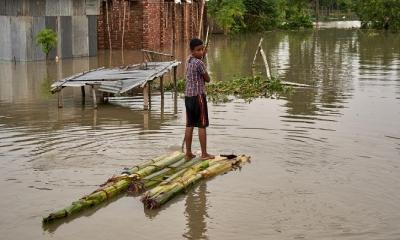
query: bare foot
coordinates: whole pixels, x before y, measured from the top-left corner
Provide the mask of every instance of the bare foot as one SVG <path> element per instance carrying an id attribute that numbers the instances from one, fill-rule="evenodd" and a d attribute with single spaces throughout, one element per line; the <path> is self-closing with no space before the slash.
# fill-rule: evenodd
<path id="1" fill-rule="evenodd" d="M 185 158 L 186 161 L 190 161 L 192 159 L 196 157 L 197 156 L 192 153 L 186 153 Z"/>
<path id="2" fill-rule="evenodd" d="M 216 156 L 207 153 L 206 154 L 202 154 L 202 155 L 201 159 L 204 160 L 214 159 L 215 157 Z"/>

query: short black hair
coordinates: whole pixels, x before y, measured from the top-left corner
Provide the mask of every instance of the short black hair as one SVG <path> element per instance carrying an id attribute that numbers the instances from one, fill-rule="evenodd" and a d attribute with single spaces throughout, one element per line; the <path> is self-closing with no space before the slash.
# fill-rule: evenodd
<path id="1" fill-rule="evenodd" d="M 196 49 L 194 48 L 201 45 L 203 45 L 203 41 L 197 38 L 193 38 L 192 40 L 191 38 L 190 45 L 190 49 L 192 50 Z"/>

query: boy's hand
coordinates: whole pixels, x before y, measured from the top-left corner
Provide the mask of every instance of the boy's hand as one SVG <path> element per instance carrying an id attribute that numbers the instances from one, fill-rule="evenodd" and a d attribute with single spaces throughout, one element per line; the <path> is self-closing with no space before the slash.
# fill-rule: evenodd
<path id="1" fill-rule="evenodd" d="M 208 51 L 206 47 L 203 52 L 203 57 L 205 57 L 206 56 Z"/>

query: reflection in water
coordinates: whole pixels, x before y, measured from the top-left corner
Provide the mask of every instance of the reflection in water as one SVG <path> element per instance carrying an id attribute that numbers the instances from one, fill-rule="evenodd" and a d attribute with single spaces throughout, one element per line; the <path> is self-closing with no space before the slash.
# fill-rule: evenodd
<path id="1" fill-rule="evenodd" d="M 206 217 L 207 219 L 207 200 L 206 196 L 207 190 L 207 182 L 201 182 L 199 187 L 194 190 L 195 191 L 190 191 L 187 195 L 186 200 L 186 204 L 185 215 L 187 220 L 186 227 L 187 231 L 183 236 L 188 239 L 208 239 L 206 234 L 207 230 Z"/>
<path id="2" fill-rule="evenodd" d="M 400 166 L 398 161 L 400 154 L 400 34 L 343 29 L 320 29 L 295 32 L 278 31 L 263 34 L 266 53 L 275 73 L 287 81 L 310 84 L 313 88 L 297 89 L 293 95 L 280 99 L 258 99 L 249 104 L 239 100 L 228 103 L 209 106 L 211 126 L 208 132 L 211 152 L 244 153 L 252 155 L 253 163 L 238 174 L 230 174 L 212 180 L 212 184 L 202 184 L 186 196 L 176 198 L 159 211 L 144 214 L 139 200 L 124 197 L 97 212 L 59 226 L 50 234 L 42 231 L 40 224 L 41 216 L 67 204 L 77 197 L 89 192 L 111 175 L 123 168 L 179 147 L 184 131 L 184 102 L 176 93 L 166 93 L 163 100 L 157 92 L 152 96 L 151 111 L 144 111 L 141 96 L 111 99 L 110 104 L 100 104 L 97 111 L 93 110 L 89 101 L 82 105 L 81 90 L 65 89 L 63 109 L 57 109 L 57 99 L 46 91 L 52 80 L 100 66 L 122 65 L 121 52 L 102 52 L 95 58 L 64 59 L 58 63 L 33 62 L 23 63 L 0 63 L 0 187 L 3 191 L 0 200 L 0 234 L 12 239 L 42 238 L 47 239 L 112 239 L 117 232 L 120 238 L 139 236 L 145 239 L 179 239 L 183 237 L 194 239 L 296 239 L 399 239 Z M 219 35 L 212 36 L 208 64 L 213 80 L 230 80 L 233 76 L 251 74 L 251 63 L 261 34 L 246 34 L 229 38 Z M 124 55 L 124 63 L 136 63 L 142 61 L 139 51 L 127 51 Z M 188 54 L 187 46 L 176 46 L 176 56 L 184 62 Z M 263 71 L 262 62 L 257 62 L 259 71 Z M 179 76 L 183 76 L 183 65 L 178 70 Z M 199 143 L 194 140 L 194 148 L 199 149 Z"/>

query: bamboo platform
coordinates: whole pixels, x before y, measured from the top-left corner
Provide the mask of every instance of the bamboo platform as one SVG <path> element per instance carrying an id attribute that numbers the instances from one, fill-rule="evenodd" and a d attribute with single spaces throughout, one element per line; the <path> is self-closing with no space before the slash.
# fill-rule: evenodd
<path id="1" fill-rule="evenodd" d="M 143 90 L 144 104 L 144 109 L 147 109 L 149 105 L 149 99 L 151 95 L 151 89 L 150 84 L 155 80 L 159 78 L 162 97 L 164 93 L 163 85 L 164 75 L 173 71 L 173 82 L 176 87 L 177 66 L 181 65 L 179 61 L 173 60 L 171 55 L 147 50 L 142 50 L 144 54 L 144 63 L 112 68 L 106 68 L 102 67 L 84 72 L 56 81 L 51 86 L 51 91 L 53 94 L 58 93 L 58 107 L 63 108 L 63 95 L 62 90 L 67 87 L 80 87 L 81 89 L 83 100 L 85 97 L 85 86 L 89 86 L 91 89 L 94 108 L 97 108 L 97 101 L 96 92 L 101 92 L 105 95 L 110 96 L 118 96 L 136 88 L 140 88 Z M 166 57 L 170 59 L 167 61 L 161 61 L 161 57 Z M 151 57 L 156 55 L 161 56 L 157 58 Z"/>
<path id="2" fill-rule="evenodd" d="M 90 209 L 95 210 L 95 207 L 113 200 L 125 193 L 133 194 L 137 196 L 141 195 L 141 200 L 145 208 L 150 209 L 159 208 L 179 194 L 185 193 L 185 190 L 192 188 L 197 183 L 229 172 L 240 168 L 250 161 L 250 156 L 242 155 L 223 155 L 217 156 L 213 159 L 203 160 L 199 157 L 189 160 L 185 160 L 185 155 L 181 150 L 151 159 L 140 164 L 129 168 L 125 168 L 120 174 L 115 175 L 110 178 L 97 189 L 91 193 L 82 197 L 63 208 L 52 212 L 42 220 L 43 224 L 48 224 L 58 220 L 79 216 L 79 214 Z"/>

